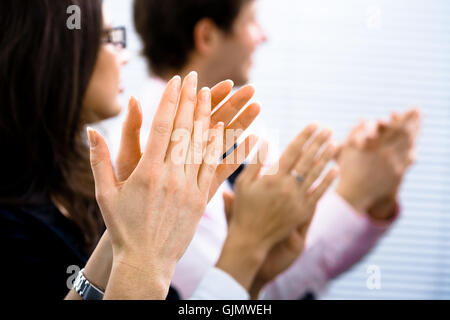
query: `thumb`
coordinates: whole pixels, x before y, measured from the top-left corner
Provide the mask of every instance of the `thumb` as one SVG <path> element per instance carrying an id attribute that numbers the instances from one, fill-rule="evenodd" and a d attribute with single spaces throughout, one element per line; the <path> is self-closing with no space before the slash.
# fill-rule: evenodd
<path id="1" fill-rule="evenodd" d="M 224 207 L 224 208 L 228 225 L 230 224 L 232 217 L 233 206 L 234 200 L 234 193 L 230 191 L 226 191 L 223 193 Z"/>
<path id="2" fill-rule="evenodd" d="M 142 155 L 140 141 L 140 134 L 143 118 L 142 110 L 138 101 L 133 96 L 129 102 L 129 107 L 127 115 L 122 128 L 122 132 L 119 151 L 116 163 L 116 170 L 119 181 L 125 181 L 133 172 L 137 166 L 140 160 Z"/>
<path id="3" fill-rule="evenodd" d="M 88 135 L 90 146 L 90 160 L 95 182 L 97 201 L 100 195 L 101 196 L 106 194 L 114 190 L 116 186 L 116 181 L 115 176 L 111 162 L 109 150 L 105 140 L 97 131 L 91 128 L 88 128 Z"/>

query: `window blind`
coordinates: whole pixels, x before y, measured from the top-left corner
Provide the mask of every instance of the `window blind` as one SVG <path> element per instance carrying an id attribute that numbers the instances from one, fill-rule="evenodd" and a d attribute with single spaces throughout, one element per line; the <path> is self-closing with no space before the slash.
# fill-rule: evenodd
<path id="1" fill-rule="evenodd" d="M 278 128 L 282 145 L 287 144 L 303 126 L 312 121 L 333 129 L 338 140 L 342 141 L 360 118 L 371 120 L 387 118 L 392 110 L 402 111 L 413 105 L 421 106 L 424 116 L 424 125 L 418 147 L 418 160 L 407 176 L 401 191 L 401 217 L 370 255 L 348 272 L 332 283 L 323 299 L 450 299 L 450 59 L 450 2 L 445 0 L 388 0 L 384 1 L 356 0 L 335 1 L 331 0 L 260 0 L 260 18 L 270 40 L 258 53 L 252 79 L 257 88 L 257 99 L 263 103 L 262 118 L 273 128 Z M 369 266 L 377 266 L 380 272 L 380 288 L 370 290 L 367 285 Z"/>

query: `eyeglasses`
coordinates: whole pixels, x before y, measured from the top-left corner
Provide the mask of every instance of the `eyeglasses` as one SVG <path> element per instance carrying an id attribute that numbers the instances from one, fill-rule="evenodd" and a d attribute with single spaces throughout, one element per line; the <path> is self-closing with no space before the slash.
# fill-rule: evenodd
<path id="1" fill-rule="evenodd" d="M 104 34 L 102 40 L 103 43 L 113 44 L 115 46 L 119 46 L 122 48 L 126 48 L 127 46 L 126 28 L 124 26 L 120 26 L 118 27 L 110 28 L 103 31 Z"/>

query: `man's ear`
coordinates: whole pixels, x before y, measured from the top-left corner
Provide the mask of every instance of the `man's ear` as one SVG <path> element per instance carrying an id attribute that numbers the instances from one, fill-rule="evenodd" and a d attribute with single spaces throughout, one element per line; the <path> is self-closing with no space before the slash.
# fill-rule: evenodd
<path id="1" fill-rule="evenodd" d="M 219 42 L 220 33 L 219 29 L 212 19 L 208 18 L 204 18 L 199 20 L 195 26 L 193 34 L 194 40 L 194 48 L 197 53 L 201 55 L 206 55 L 215 50 L 215 49 Z"/>

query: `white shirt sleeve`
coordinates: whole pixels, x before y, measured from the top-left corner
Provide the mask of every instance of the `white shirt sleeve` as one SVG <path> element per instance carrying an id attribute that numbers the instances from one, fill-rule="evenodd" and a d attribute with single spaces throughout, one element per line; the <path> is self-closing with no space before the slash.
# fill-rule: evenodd
<path id="1" fill-rule="evenodd" d="M 199 286 L 193 294 L 190 300 L 249 300 L 249 295 L 247 292 L 235 279 L 225 272 L 219 269 L 214 267 L 209 270 L 205 275 L 201 281 Z"/>

